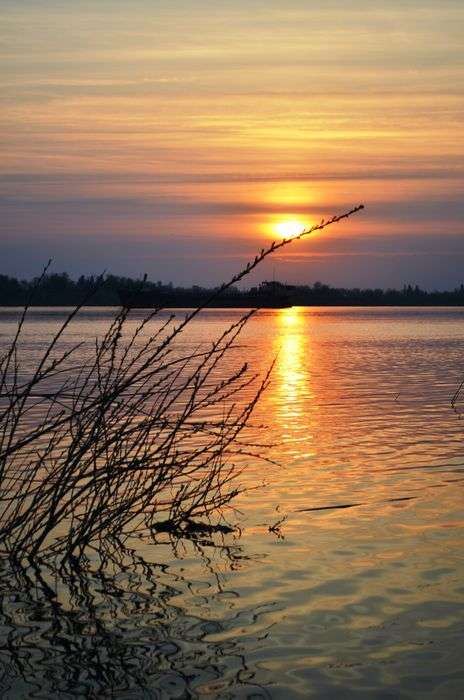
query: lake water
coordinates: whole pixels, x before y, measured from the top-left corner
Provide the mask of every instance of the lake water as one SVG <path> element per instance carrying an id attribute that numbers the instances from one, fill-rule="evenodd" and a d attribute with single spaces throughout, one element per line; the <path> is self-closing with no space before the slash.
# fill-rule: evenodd
<path id="1" fill-rule="evenodd" d="M 460 402 L 450 403 L 464 375 L 464 308 L 296 308 L 261 311 L 249 321 L 230 355 L 230 370 L 243 358 L 262 373 L 277 356 L 271 383 L 253 415 L 254 439 L 271 444 L 266 454 L 275 464 L 246 457 L 241 482 L 251 490 L 237 497 L 234 519 L 242 531 L 218 544 L 182 542 L 175 548 L 140 540 L 130 562 L 77 582 L 50 574 L 42 587 L 28 572 L 14 573 L 4 562 L 0 576 L 5 592 L 1 604 L 0 693 L 3 698 L 101 698 L 435 698 L 439 700 L 464 697 L 464 424 L 460 416 Z M 206 347 L 241 312 L 234 310 L 209 310 L 193 321 L 181 342 L 190 347 Z M 65 311 L 58 309 L 33 309 L 26 329 L 25 348 L 30 367 Z M 113 309 L 85 309 L 73 324 L 65 342 L 92 341 L 108 325 Z M 0 346 L 12 337 L 17 311 L 0 309 Z M 130 323 L 135 324 L 143 312 L 133 312 Z M 278 529 L 268 528 L 286 517 Z"/>

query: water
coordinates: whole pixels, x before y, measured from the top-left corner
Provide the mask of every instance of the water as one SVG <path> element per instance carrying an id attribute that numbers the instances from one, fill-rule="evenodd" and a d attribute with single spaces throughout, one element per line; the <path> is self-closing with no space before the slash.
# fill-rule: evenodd
<path id="1" fill-rule="evenodd" d="M 263 372 L 277 355 L 272 380 L 253 417 L 255 441 L 273 443 L 266 455 L 278 465 L 246 457 L 241 482 L 251 490 L 238 497 L 232 519 L 240 524 L 242 534 L 182 543 L 175 549 L 145 540 L 130 543 L 133 551 L 86 575 L 57 575 L 55 570 L 13 571 L 4 563 L 0 577 L 5 591 L 0 612 L 2 631 L 0 690 L 3 697 L 232 698 L 456 698 L 464 696 L 463 640 L 464 600 L 463 508 L 464 424 L 460 419 L 460 402 L 452 407 L 451 400 L 464 375 L 464 309 L 384 309 L 295 308 L 263 311 L 250 320 L 230 356 L 230 370 L 243 358 Z M 205 346 L 240 315 L 236 310 L 210 310 L 194 321 L 182 343 L 189 347 Z M 64 312 L 57 309 L 33 309 L 25 341 L 30 366 Z M 89 309 L 80 314 L 65 342 L 93 339 L 107 325 L 114 311 L 108 309 Z M 16 311 L 0 310 L 0 343 L 5 344 L 13 331 Z"/>

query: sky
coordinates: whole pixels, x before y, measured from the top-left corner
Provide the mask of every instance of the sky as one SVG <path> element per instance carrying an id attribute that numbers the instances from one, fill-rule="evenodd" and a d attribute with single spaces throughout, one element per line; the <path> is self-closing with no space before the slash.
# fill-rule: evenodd
<path id="1" fill-rule="evenodd" d="M 429 288 L 452 288 L 464 281 L 464 131 L 462 127 L 464 80 L 464 3 L 460 0 L 310 0 L 298 1 L 106 0 L 92 1 L 0 0 L 1 107 L 0 214 L 0 273 L 24 277 L 36 275 L 51 256 L 54 270 L 78 274 L 109 272 L 177 283 L 215 284 L 225 280 L 273 239 L 364 202 L 366 209 L 349 220 L 292 245 L 258 269 L 249 283 L 272 277 L 295 284 L 321 281 L 335 285 L 393 287 L 409 283 Z"/>

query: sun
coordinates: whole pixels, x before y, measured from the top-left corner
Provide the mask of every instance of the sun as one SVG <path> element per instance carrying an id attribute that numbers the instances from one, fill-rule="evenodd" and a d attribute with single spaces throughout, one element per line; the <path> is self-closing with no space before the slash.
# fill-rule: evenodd
<path id="1" fill-rule="evenodd" d="M 306 228 L 305 224 L 302 220 L 294 219 L 288 219 L 276 222 L 273 226 L 273 230 L 274 234 L 281 238 L 291 238 L 300 234 Z"/>

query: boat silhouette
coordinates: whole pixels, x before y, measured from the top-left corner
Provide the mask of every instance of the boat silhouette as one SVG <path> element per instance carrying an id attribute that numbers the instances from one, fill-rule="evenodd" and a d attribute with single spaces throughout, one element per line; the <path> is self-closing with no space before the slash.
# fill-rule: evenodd
<path id="1" fill-rule="evenodd" d="M 242 291 L 236 288 L 222 290 L 197 287 L 187 288 L 179 288 L 163 286 L 155 289 L 141 289 L 137 291 L 117 290 L 122 305 L 127 308 L 195 308 L 205 305 L 210 308 L 284 308 L 292 306 L 292 300 L 290 292 L 286 285 L 274 281 L 270 282 L 264 281 L 258 286 L 246 291 Z"/>

